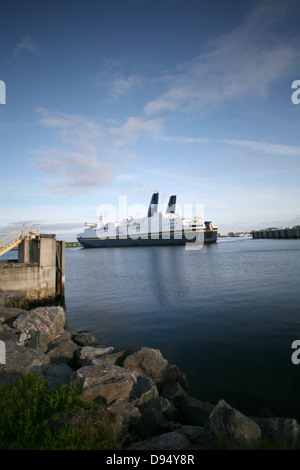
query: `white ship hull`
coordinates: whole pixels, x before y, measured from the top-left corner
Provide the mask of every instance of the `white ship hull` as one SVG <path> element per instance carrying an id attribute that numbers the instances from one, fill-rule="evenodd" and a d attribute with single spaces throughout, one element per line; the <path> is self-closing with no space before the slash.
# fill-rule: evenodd
<path id="1" fill-rule="evenodd" d="M 159 246 L 182 245 L 188 243 L 213 243 L 217 241 L 217 237 L 218 229 L 213 226 L 211 222 L 204 222 L 201 217 L 187 218 L 175 213 L 176 196 L 171 196 L 166 213 L 157 212 L 158 200 L 158 193 L 154 193 L 150 203 L 147 217 L 140 218 L 136 219 L 132 218 L 117 222 L 104 223 L 102 219 L 96 223 L 86 223 L 85 231 L 77 236 L 77 240 L 85 247 L 115 247 L 138 246 Z"/>

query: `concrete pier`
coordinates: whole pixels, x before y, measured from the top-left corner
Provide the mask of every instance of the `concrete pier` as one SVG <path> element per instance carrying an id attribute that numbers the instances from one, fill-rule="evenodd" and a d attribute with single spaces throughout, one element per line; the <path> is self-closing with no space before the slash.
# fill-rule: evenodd
<path id="1" fill-rule="evenodd" d="M 283 228 L 269 228 L 260 230 L 252 231 L 252 238 L 257 239 L 263 238 L 276 239 L 299 239 L 300 237 L 300 225 L 296 225 L 298 226 Z"/>
<path id="2" fill-rule="evenodd" d="M 24 237 L 18 248 L 18 258 L 15 260 L 0 260 L 0 288 L 3 290 L 20 290 L 26 293 L 29 302 L 49 302 L 64 298 L 65 288 L 65 242 L 56 240 L 55 235 L 51 234 L 39 234 L 38 236 L 32 237 Z"/>

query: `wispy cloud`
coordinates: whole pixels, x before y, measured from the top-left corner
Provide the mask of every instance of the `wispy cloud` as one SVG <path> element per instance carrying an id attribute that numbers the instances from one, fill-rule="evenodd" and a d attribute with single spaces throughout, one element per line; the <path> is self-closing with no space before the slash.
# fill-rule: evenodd
<path id="1" fill-rule="evenodd" d="M 36 149 L 35 153 L 39 157 L 33 159 L 34 166 L 38 169 L 55 175 L 60 177 L 60 181 L 46 184 L 49 190 L 57 195 L 76 195 L 87 192 L 93 188 L 103 186 L 112 180 L 115 167 L 113 164 L 99 161 L 95 157 L 73 152 L 64 151 L 55 148 L 44 151 Z"/>
<path id="2" fill-rule="evenodd" d="M 17 60 L 22 56 L 25 54 L 29 54 L 34 55 L 38 54 L 38 47 L 36 41 L 30 36 L 25 36 L 21 38 L 21 39 L 16 45 L 15 50 L 14 48 L 12 60 L 15 62 Z"/>
<path id="3" fill-rule="evenodd" d="M 133 74 L 125 75 L 118 72 L 108 76 L 106 72 L 101 72 L 96 75 L 96 85 L 105 88 L 109 91 L 110 96 L 114 99 L 125 96 L 137 91 L 137 89 L 141 88 L 145 83 L 147 81 L 146 78 L 140 75 L 132 73 Z"/>
<path id="4" fill-rule="evenodd" d="M 4 62 L 12 68 L 15 69 L 19 66 L 22 61 L 31 56 L 38 56 L 39 52 L 38 45 L 36 41 L 32 36 L 28 35 L 29 36 L 23 36 L 16 44 L 13 50 L 11 51 L 9 56 L 3 59 L 3 63 Z"/>
<path id="5" fill-rule="evenodd" d="M 196 108 L 203 108 L 230 100 L 240 98 L 250 94 L 265 96 L 268 92 L 270 85 L 280 79 L 289 67 L 294 67 L 297 55 L 297 42 L 293 36 L 278 34 L 284 17 L 291 13 L 286 7 L 285 2 L 279 2 L 261 1 L 255 9 L 248 14 L 243 23 L 230 32 L 219 36 L 207 43 L 200 54 L 193 60 L 180 66 L 169 76 L 168 85 L 165 91 L 145 105 L 144 110 L 147 115 L 159 115 L 167 112 L 181 110 L 189 111 Z"/>
<path id="6" fill-rule="evenodd" d="M 246 148 L 246 149 L 257 152 L 262 152 L 268 154 L 286 156 L 300 156 L 300 146 L 294 146 L 277 144 L 266 142 L 261 142 L 245 140 L 221 140 L 220 142 L 230 145 Z"/>
<path id="7" fill-rule="evenodd" d="M 221 139 L 202 138 L 183 136 L 172 136 L 160 134 L 153 136 L 153 139 L 170 143 L 182 143 L 187 144 L 191 143 L 200 144 L 212 143 L 221 144 L 225 144 L 234 147 L 239 147 L 255 153 L 250 157 L 254 159 L 261 159 L 260 153 L 272 155 L 285 156 L 300 156 L 300 146 L 295 146 L 266 142 L 262 142 L 250 140 Z M 250 158 L 249 154 L 245 154 L 245 157 Z"/>
<path id="8" fill-rule="evenodd" d="M 180 136 L 160 135 L 157 135 L 153 137 L 157 140 L 158 140 L 171 143 L 199 143 L 199 144 L 212 142 L 212 139 L 206 138 L 200 138 L 181 136 Z"/>
<path id="9" fill-rule="evenodd" d="M 101 187 L 111 182 L 115 176 L 126 166 L 128 159 L 132 157 L 132 150 L 127 148 L 143 136 L 150 136 L 159 134 L 162 129 L 159 119 L 146 119 L 130 116 L 119 126 L 109 121 L 104 124 L 95 119 L 81 115 L 58 112 L 52 112 L 46 109 L 39 109 L 40 124 L 54 132 L 54 137 L 59 140 L 60 145 L 55 147 L 35 149 L 31 152 L 34 156 L 32 160 L 35 167 L 43 172 L 54 175 L 59 178 L 58 182 L 47 182 L 47 188 L 56 194 L 76 195 Z"/>

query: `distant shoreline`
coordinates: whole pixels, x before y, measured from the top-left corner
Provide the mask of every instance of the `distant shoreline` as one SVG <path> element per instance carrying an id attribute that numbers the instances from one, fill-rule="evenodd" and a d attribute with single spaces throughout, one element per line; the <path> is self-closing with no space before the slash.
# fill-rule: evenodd
<path id="1" fill-rule="evenodd" d="M 65 246 L 68 247 L 79 247 L 82 245 L 78 242 L 65 242 Z"/>

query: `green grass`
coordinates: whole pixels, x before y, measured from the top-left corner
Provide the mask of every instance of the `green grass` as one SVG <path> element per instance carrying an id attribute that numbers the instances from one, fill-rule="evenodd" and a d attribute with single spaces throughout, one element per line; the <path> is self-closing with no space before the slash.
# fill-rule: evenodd
<path id="1" fill-rule="evenodd" d="M 83 420 L 77 419 L 77 425 L 70 425 L 71 418 L 75 413 L 77 417 L 82 413 L 83 418 L 91 417 L 95 406 L 94 402 L 82 402 L 78 390 L 64 385 L 53 391 L 49 390 L 44 379 L 37 372 L 24 375 L 13 385 L 0 385 L 0 450 L 7 450 L 102 450 L 115 448 L 115 443 L 105 437 L 103 429 L 93 428 L 92 433 L 90 428 L 82 424 Z"/>

